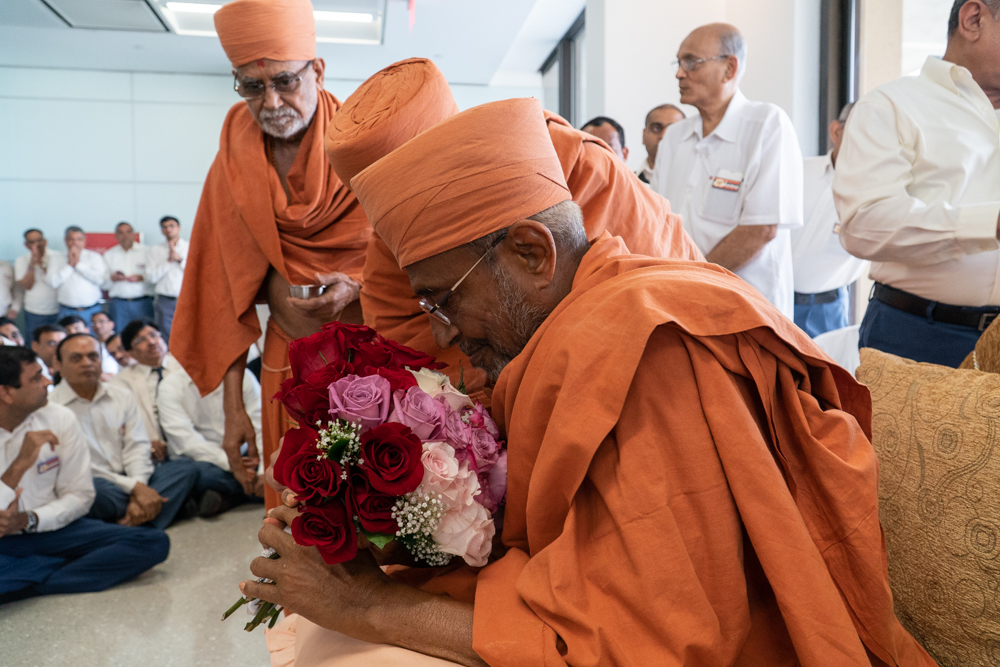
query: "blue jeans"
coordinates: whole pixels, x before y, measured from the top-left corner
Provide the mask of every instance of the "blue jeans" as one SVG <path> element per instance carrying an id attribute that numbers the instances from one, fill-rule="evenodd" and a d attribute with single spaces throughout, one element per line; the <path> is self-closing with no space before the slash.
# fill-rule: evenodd
<path id="1" fill-rule="evenodd" d="M 859 344 L 861 348 L 868 347 L 880 350 L 903 358 L 957 368 L 972 350 L 982 333 L 975 328 L 938 322 L 929 317 L 913 315 L 872 299 L 869 304 L 859 331 Z"/>
<path id="2" fill-rule="evenodd" d="M 25 329 L 22 334 L 30 348 L 30 343 L 33 339 L 33 333 L 37 328 L 47 325 L 56 324 L 60 317 L 59 313 L 50 315 L 41 315 L 32 313 L 24 309 Z"/>
<path id="3" fill-rule="evenodd" d="M 176 298 L 161 295 L 157 295 L 155 303 L 155 316 L 154 321 L 160 328 L 164 339 L 169 344 L 169 340 L 172 323 L 177 302 Z"/>
<path id="4" fill-rule="evenodd" d="M 0 594 L 30 589 L 29 593 L 37 595 L 100 591 L 133 578 L 166 559 L 169 552 L 169 538 L 163 531 L 145 527 L 127 527 L 86 518 L 81 518 L 58 530 L 34 534 L 15 534 L 0 538 Z"/>
<path id="5" fill-rule="evenodd" d="M 86 308 L 74 308 L 65 306 L 60 303 L 60 309 L 56 319 L 59 320 L 71 315 L 76 315 L 84 319 L 89 328 L 92 315 L 102 311 L 102 305 L 98 303 Z"/>
<path id="6" fill-rule="evenodd" d="M 849 326 L 848 310 L 849 306 L 849 296 L 847 287 L 843 287 L 838 290 L 838 298 L 833 302 L 822 304 L 813 303 L 794 306 L 794 323 L 813 338 L 824 333 Z"/>
<path id="7" fill-rule="evenodd" d="M 161 530 L 170 525 L 194 488 L 199 475 L 194 461 L 184 457 L 180 457 L 157 465 L 147 485 L 169 500 L 164 502 L 159 513 L 148 525 Z M 93 481 L 97 495 L 87 517 L 109 522 L 116 522 L 125 516 L 130 497 L 124 490 L 106 479 L 95 477 Z"/>
<path id="8" fill-rule="evenodd" d="M 237 503 L 247 499 L 242 486 L 231 472 L 224 470 L 213 464 L 205 461 L 193 462 L 197 468 L 198 476 L 194 491 L 196 495 L 201 495 L 207 490 L 214 490 L 225 496 L 232 497 Z"/>
<path id="9" fill-rule="evenodd" d="M 109 316 L 115 323 L 115 330 L 120 333 L 131 321 L 143 319 L 152 320 L 154 316 L 153 301 L 152 297 L 146 297 L 133 300 L 110 298 Z"/>

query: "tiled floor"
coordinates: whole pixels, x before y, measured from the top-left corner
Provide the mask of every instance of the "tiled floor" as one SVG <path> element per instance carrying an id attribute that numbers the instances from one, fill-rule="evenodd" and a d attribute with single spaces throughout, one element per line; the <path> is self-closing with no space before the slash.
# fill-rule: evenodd
<path id="1" fill-rule="evenodd" d="M 264 667 L 270 664 L 262 628 L 248 634 L 242 630 L 247 616 L 241 611 L 222 624 L 220 615 L 239 597 L 238 583 L 249 576 L 248 563 L 261 552 L 256 537 L 263 515 L 263 505 L 245 505 L 214 519 L 195 519 L 179 523 L 167 530 L 172 542 L 168 560 L 133 581 L 100 593 L 40 597 L 0 606 L 0 664 L 4 667 Z"/>

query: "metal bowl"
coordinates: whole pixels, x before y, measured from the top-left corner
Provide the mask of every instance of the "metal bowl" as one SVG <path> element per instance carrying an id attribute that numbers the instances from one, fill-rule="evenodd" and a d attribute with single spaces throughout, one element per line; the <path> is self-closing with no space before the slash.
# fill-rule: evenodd
<path id="1" fill-rule="evenodd" d="M 301 299 L 310 299 L 318 297 L 325 291 L 325 285 L 289 285 L 289 292 L 291 297 Z"/>

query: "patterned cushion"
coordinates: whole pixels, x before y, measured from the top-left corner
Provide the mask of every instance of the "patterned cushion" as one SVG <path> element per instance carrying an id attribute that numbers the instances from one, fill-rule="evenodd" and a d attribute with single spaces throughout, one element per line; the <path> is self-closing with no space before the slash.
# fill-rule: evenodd
<path id="1" fill-rule="evenodd" d="M 1000 665 L 1000 448 L 996 447 L 1000 422 L 1000 375 L 913 362 L 871 349 L 863 349 L 857 376 L 871 391 L 873 403 L 873 443 L 880 459 L 880 517 L 885 531 L 890 579 L 898 619 L 942 666 Z"/>

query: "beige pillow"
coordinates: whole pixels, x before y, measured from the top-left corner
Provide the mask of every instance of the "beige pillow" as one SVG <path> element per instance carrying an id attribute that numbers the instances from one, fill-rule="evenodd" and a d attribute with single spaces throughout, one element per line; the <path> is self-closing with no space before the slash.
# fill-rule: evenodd
<path id="1" fill-rule="evenodd" d="M 1000 375 L 913 362 L 871 349 L 863 349 L 856 377 L 871 390 L 873 405 L 873 443 L 880 460 L 880 514 L 887 545 L 890 581 L 898 619 L 942 666 L 1000 665 L 1000 453 L 997 446 L 1000 421 Z"/>

